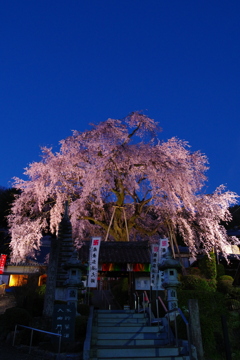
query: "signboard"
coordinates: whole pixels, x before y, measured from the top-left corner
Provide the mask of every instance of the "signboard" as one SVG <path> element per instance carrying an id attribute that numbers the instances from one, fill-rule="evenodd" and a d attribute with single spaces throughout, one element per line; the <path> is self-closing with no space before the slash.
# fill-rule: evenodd
<path id="1" fill-rule="evenodd" d="M 164 254 L 166 253 L 169 246 L 169 243 L 168 238 L 163 238 L 165 239 L 160 239 L 159 258 L 161 259 Z"/>
<path id="2" fill-rule="evenodd" d="M 152 244 L 151 261 L 151 270 L 150 274 L 151 286 L 153 290 L 157 290 L 158 286 L 159 278 L 159 272 L 158 268 L 159 258 L 159 244 Z"/>
<path id="3" fill-rule="evenodd" d="M 90 248 L 89 257 L 89 262 L 88 281 L 87 285 L 89 288 L 93 288 L 97 287 L 98 271 L 98 262 L 100 245 L 101 241 L 101 237 L 93 237 L 92 239 L 92 243 Z"/>
<path id="4" fill-rule="evenodd" d="M 3 274 L 5 265 L 6 263 L 7 255 L 3 254 L 1 254 L 0 261 L 0 274 Z"/>
<path id="5" fill-rule="evenodd" d="M 136 278 L 135 279 L 135 289 L 138 290 L 150 290 L 150 278 L 148 277 L 138 277 Z"/>
<path id="6" fill-rule="evenodd" d="M 62 336 L 63 340 L 70 341 L 74 341 L 75 331 L 75 321 L 76 311 L 75 304 L 56 304 L 54 305 L 53 320 L 53 332 L 56 333 L 62 334 Z"/>
<path id="7" fill-rule="evenodd" d="M 151 270 L 150 275 L 151 285 L 153 290 L 165 290 L 162 286 L 163 276 L 163 271 L 159 271 L 158 269 L 158 265 L 162 257 L 166 252 L 168 247 L 168 240 L 166 237 L 165 239 L 161 239 L 159 240 L 159 244 L 154 244 L 152 245 L 151 266 Z"/>

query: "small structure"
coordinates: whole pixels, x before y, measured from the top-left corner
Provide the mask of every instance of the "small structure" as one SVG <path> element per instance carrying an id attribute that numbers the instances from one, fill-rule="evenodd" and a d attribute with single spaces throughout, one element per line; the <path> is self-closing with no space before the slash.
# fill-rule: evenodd
<path id="1" fill-rule="evenodd" d="M 163 286 L 167 291 L 167 296 L 168 310 L 170 311 L 174 309 L 178 308 L 177 290 L 176 290 L 180 283 L 178 280 L 178 274 L 177 269 L 181 268 L 181 265 L 178 260 L 175 260 L 172 256 L 171 248 L 169 246 L 168 250 L 163 257 L 158 266 L 159 270 L 164 272 L 163 281 Z"/>
<path id="2" fill-rule="evenodd" d="M 45 298 L 43 314 L 47 317 L 52 317 L 55 300 L 65 301 L 69 304 L 74 303 L 75 307 L 77 309 L 78 291 L 77 291 L 81 284 L 82 270 L 85 268 L 78 259 L 76 251 L 75 252 L 72 237 L 72 228 L 68 213 L 68 207 L 66 203 L 64 214 L 60 223 L 59 222 L 58 236 L 56 239 L 52 239 L 51 249 L 48 270 L 47 284 Z"/>
<path id="3" fill-rule="evenodd" d="M 82 272 L 86 270 L 86 266 L 81 263 L 80 260 L 78 260 L 76 251 L 73 251 L 72 258 L 71 256 L 70 260 L 63 265 L 64 270 L 67 270 L 68 276 L 67 280 L 65 281 L 65 285 L 67 289 L 66 295 L 67 305 L 74 304 L 75 308 L 77 312 L 78 291 L 78 289 L 83 287 L 83 284 L 81 280 L 82 278 Z"/>

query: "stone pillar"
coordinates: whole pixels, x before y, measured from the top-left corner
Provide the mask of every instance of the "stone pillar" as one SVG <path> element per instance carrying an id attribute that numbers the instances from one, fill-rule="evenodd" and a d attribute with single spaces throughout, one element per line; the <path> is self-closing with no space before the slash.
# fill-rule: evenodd
<path id="1" fill-rule="evenodd" d="M 59 248 L 59 242 L 57 238 L 52 238 L 51 243 L 50 255 L 49 259 L 48 270 L 47 275 L 46 290 L 44 301 L 44 303 L 43 316 L 48 317 L 52 317 L 53 313 L 55 296 L 56 281 L 57 273 L 58 260 Z"/>
<path id="2" fill-rule="evenodd" d="M 199 313 L 198 300 L 196 299 L 189 299 L 188 302 L 189 313 L 190 319 L 190 326 L 191 340 L 192 344 L 196 347 L 197 355 L 198 360 L 204 360 L 204 355 L 202 343 L 202 339 L 200 322 Z"/>

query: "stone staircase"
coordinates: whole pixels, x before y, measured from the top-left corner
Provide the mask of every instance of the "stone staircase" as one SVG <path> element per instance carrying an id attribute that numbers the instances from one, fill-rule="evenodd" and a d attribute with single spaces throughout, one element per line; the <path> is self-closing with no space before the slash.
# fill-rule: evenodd
<path id="1" fill-rule="evenodd" d="M 89 360 L 149 360 L 153 359 L 158 360 L 196 360 L 196 355 L 189 356 L 187 349 L 186 343 L 179 341 L 178 344 L 174 344 L 174 337 L 168 329 L 168 323 L 166 318 L 161 319 L 155 326 L 150 326 L 147 313 L 137 313 L 132 310 L 95 310 L 93 315 L 91 331 L 91 340 L 90 345 Z"/>

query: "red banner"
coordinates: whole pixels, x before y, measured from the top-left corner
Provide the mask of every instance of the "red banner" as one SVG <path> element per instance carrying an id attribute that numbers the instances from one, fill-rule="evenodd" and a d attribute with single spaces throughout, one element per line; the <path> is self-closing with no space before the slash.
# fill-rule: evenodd
<path id="1" fill-rule="evenodd" d="M 6 263 L 7 255 L 3 254 L 1 254 L 0 261 L 0 274 L 3 274 L 5 265 Z"/>

